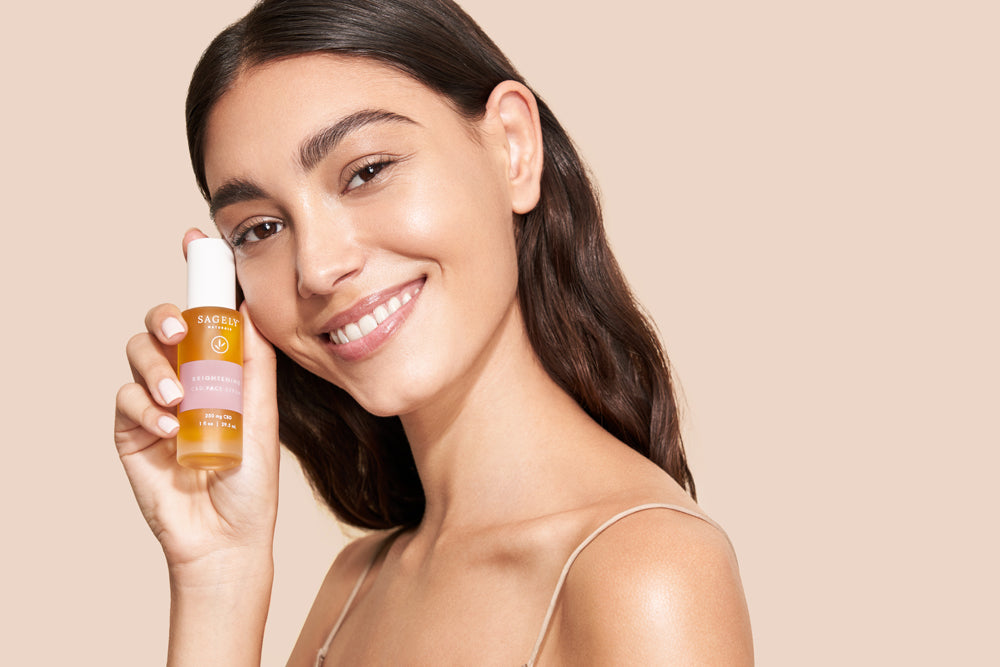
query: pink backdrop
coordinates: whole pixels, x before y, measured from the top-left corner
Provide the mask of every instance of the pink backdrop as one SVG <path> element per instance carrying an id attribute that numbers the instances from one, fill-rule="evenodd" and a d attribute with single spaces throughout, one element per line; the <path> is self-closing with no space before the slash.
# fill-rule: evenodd
<path id="1" fill-rule="evenodd" d="M 467 0 L 463 2 L 549 102 L 578 142 L 602 185 L 612 243 L 639 296 L 657 321 L 685 392 L 687 441 L 703 506 L 727 528 L 739 552 L 761 666 L 985 664 L 995 658 L 996 543 L 997 393 L 1000 106 L 996 4 L 983 2 L 919 3 L 883 0 L 828 2 L 562 2 Z M 250 6 L 233 0 L 155 2 L 19 3 L 2 24 L 3 97 L 4 361 L 3 589 L 0 604 L 6 629 L 0 664 L 47 664 L 80 656 L 82 664 L 133 665 L 162 663 L 169 601 L 162 555 L 136 509 L 110 440 L 113 393 L 129 377 L 122 349 L 151 304 L 183 300 L 182 231 L 208 219 L 190 173 L 183 130 L 183 100 L 190 69 L 212 36 Z M 275 585 L 263 664 L 283 664 L 319 581 L 344 538 L 328 515 L 316 506 L 293 461 L 284 462 Z"/>

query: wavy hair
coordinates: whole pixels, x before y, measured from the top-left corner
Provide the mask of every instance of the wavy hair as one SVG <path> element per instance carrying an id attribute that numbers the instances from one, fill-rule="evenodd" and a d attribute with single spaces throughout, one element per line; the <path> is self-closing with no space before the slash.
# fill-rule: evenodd
<path id="1" fill-rule="evenodd" d="M 695 488 L 682 445 L 677 404 L 666 357 L 653 328 L 638 306 L 608 245 L 597 197 L 585 167 L 572 142 L 544 101 L 537 96 L 545 151 L 540 200 L 531 212 L 514 218 L 518 257 L 518 296 L 530 343 L 547 373 L 603 428 L 660 466 L 694 496 Z M 264 0 L 214 39 L 195 68 L 185 107 L 189 148 L 197 182 L 206 200 L 210 200 L 204 169 L 204 138 L 209 112 L 242 71 L 277 59 L 320 52 L 367 58 L 395 68 L 444 96 L 467 119 L 480 119 L 493 88 L 506 79 L 526 83 L 503 54 L 474 21 L 451 0 Z M 315 490 L 342 521 L 359 527 L 376 528 L 418 524 L 424 512 L 425 497 L 400 419 L 372 416 L 343 390 L 305 370 L 278 349 L 278 400 L 281 442 L 296 456 Z"/>

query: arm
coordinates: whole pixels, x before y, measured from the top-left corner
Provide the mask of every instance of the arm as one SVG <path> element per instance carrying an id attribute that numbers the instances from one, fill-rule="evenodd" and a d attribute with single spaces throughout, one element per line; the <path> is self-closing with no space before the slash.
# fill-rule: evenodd
<path id="1" fill-rule="evenodd" d="M 254 327 L 244 306 L 244 459 L 240 467 L 218 472 L 195 471 L 180 467 L 175 460 L 177 423 L 172 410 L 181 400 L 175 368 L 175 347 L 186 333 L 175 326 L 182 321 L 177 307 L 165 305 L 152 309 L 146 319 L 146 332 L 132 338 L 126 350 L 135 381 L 122 387 L 116 400 L 115 443 L 141 511 L 164 552 L 170 577 L 171 604 L 168 664 L 175 667 L 186 665 L 258 665 L 272 578 L 272 543 L 276 515 L 279 453 L 275 391 L 275 359 L 273 349 Z"/>
<path id="2" fill-rule="evenodd" d="M 273 564 L 269 553 L 239 555 L 221 553 L 214 557 L 214 564 L 202 563 L 188 576 L 178 576 L 172 570 L 170 580 L 171 600 L 167 667 L 180 667 L 186 665 L 259 665 L 264 629 L 270 598 L 273 573 Z"/>

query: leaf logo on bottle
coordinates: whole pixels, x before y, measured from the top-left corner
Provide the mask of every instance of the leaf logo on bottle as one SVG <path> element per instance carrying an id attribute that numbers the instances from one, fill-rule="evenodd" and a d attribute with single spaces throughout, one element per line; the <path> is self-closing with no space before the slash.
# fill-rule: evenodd
<path id="1" fill-rule="evenodd" d="M 219 354 L 223 354 L 227 351 L 229 346 L 228 342 L 225 337 L 221 336 L 216 336 L 211 343 L 213 351 Z"/>

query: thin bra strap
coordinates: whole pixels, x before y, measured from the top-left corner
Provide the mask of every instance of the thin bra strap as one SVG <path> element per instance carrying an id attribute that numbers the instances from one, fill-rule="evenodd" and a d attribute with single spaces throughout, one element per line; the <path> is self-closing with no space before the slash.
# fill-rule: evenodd
<path id="1" fill-rule="evenodd" d="M 333 640 L 343 623 L 353 605 L 354 601 L 373 566 L 388 549 L 402 530 L 397 530 L 386 537 L 358 578 L 339 615 L 317 656 L 315 667 L 322 667 L 324 661 Z"/>
<path id="2" fill-rule="evenodd" d="M 609 527 L 625 517 L 644 510 L 653 509 L 669 509 L 681 512 L 705 521 L 725 533 L 719 525 L 707 517 L 684 507 L 670 504 L 651 503 L 630 508 L 612 517 L 600 526 L 578 545 L 566 561 L 556 585 L 529 660 L 523 667 L 533 667 L 539 653 L 553 615 L 562 588 L 572 565 L 582 551 L 595 539 Z"/>

